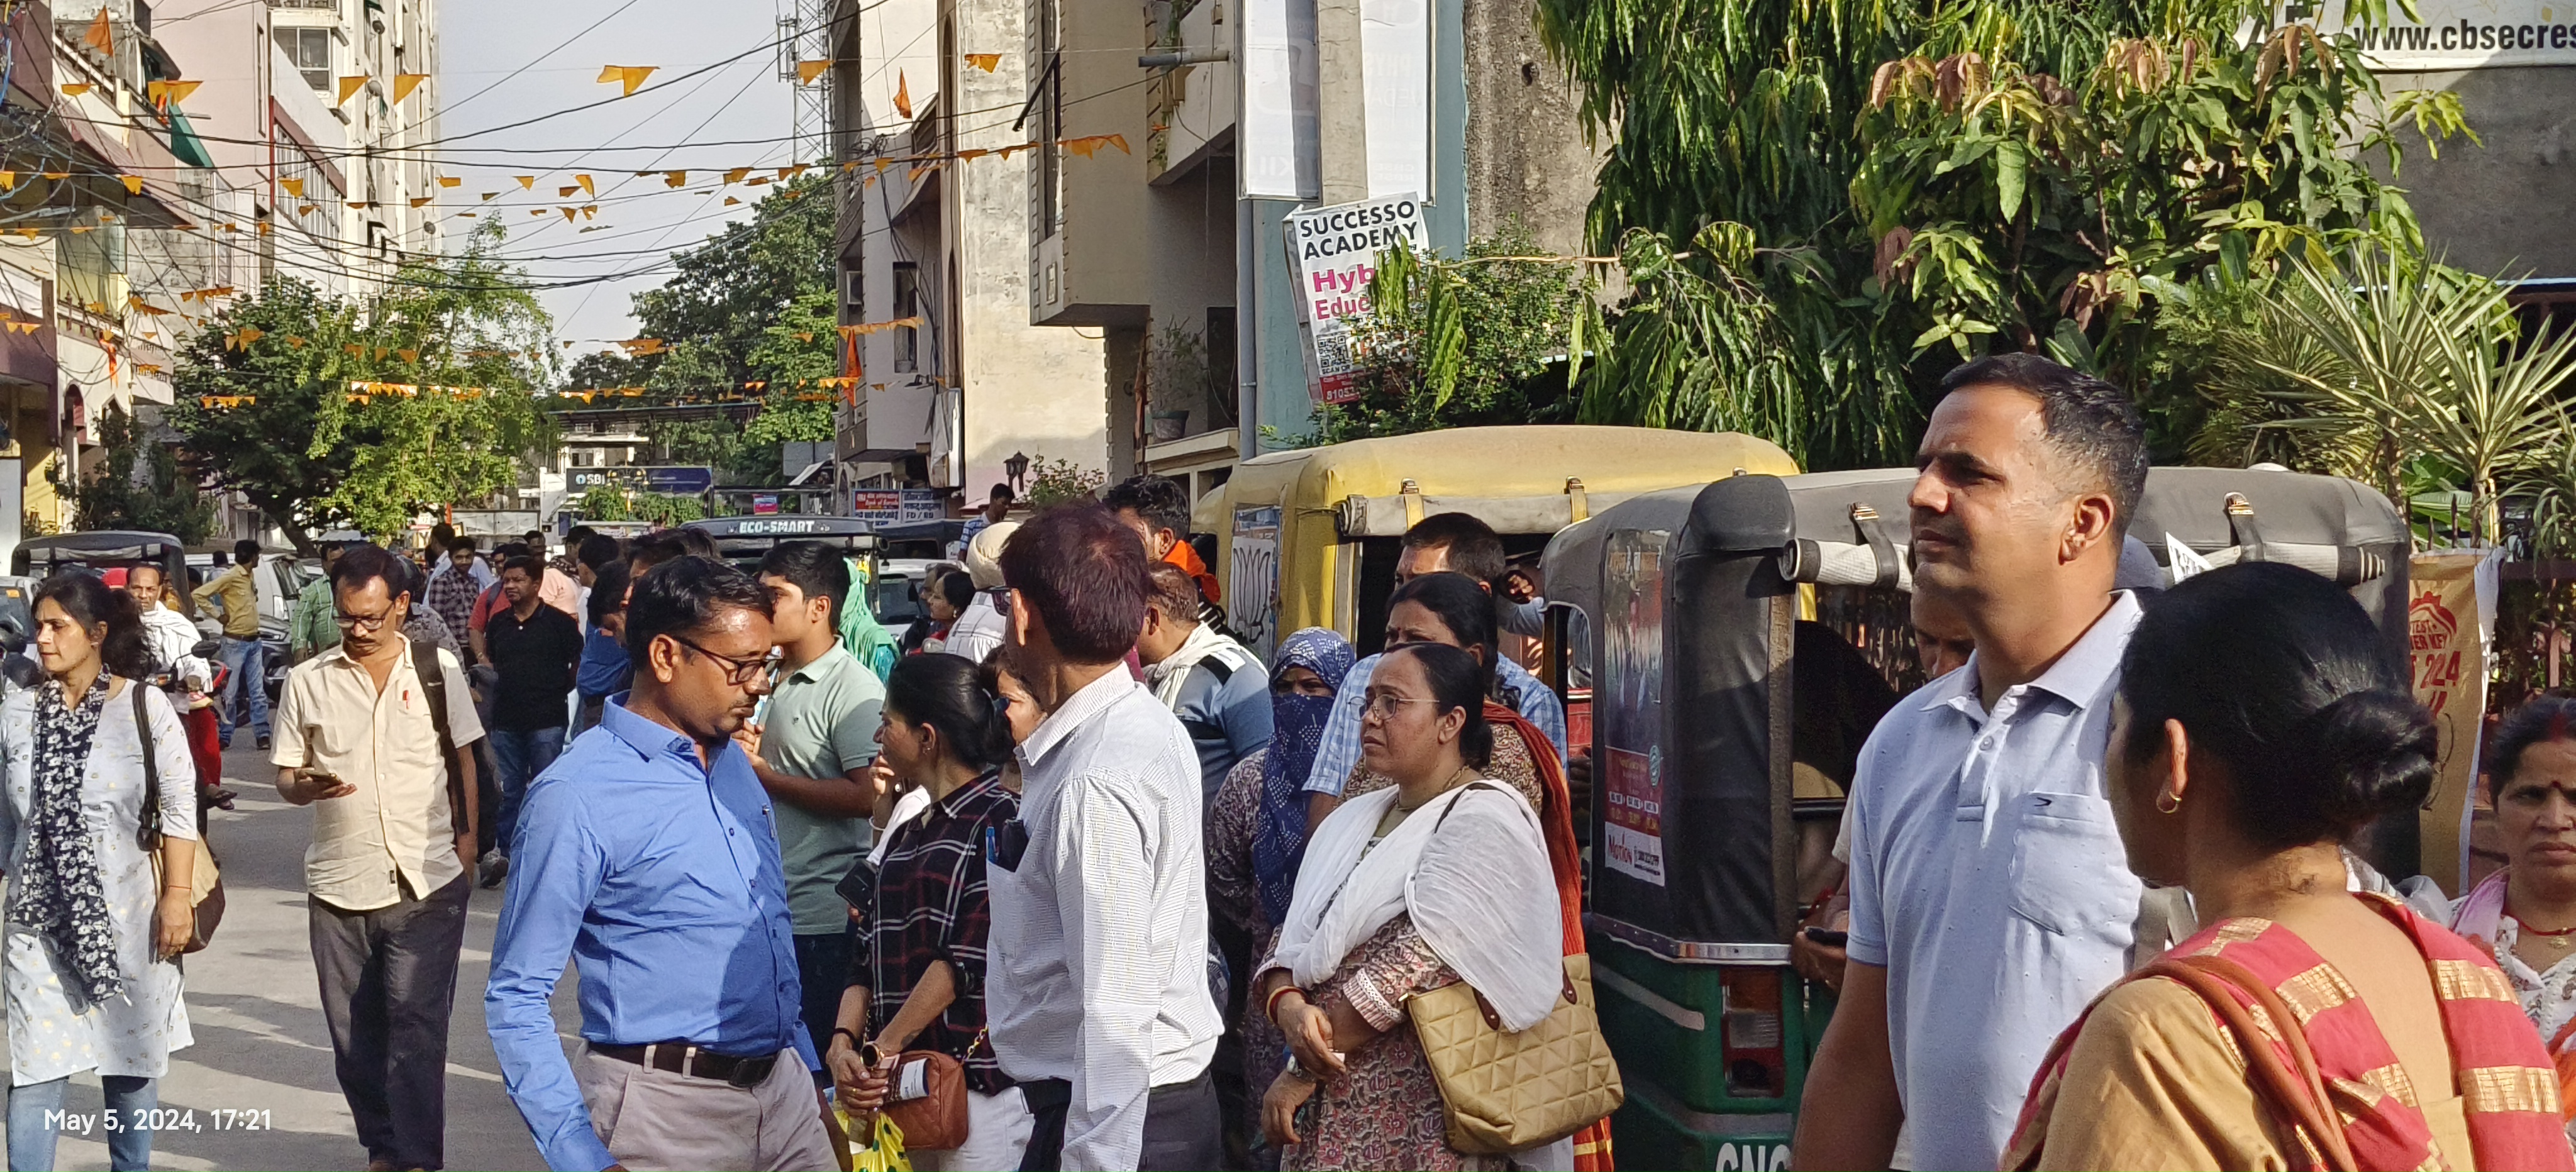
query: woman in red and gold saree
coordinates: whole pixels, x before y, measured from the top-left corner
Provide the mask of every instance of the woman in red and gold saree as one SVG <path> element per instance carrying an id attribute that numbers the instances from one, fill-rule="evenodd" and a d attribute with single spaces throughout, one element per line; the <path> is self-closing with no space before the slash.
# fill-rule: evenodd
<path id="1" fill-rule="evenodd" d="M 2572 1169 L 2576 1160 L 2559 1125 L 2555 1073 L 2507 982 L 2477 947 L 2389 899 L 2347 892 L 2341 843 L 2379 815 L 2413 810 L 2430 790 L 2438 741 L 2429 717 L 2387 665 L 2380 636 L 2355 601 L 2322 578 L 2275 563 L 2243 563 L 2188 579 L 2150 608 L 2130 641 L 2112 717 L 2106 789 L 2133 870 L 2153 884 L 2187 887 L 2206 928 L 2099 997 L 2044 1058 L 2002 1166 L 2006 1168 Z"/>

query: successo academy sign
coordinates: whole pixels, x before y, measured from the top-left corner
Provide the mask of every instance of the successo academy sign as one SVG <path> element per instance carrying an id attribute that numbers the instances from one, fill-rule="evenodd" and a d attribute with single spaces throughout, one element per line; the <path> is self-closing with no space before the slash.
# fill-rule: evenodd
<path id="1" fill-rule="evenodd" d="M 1301 332 L 1307 337 L 1305 352 L 1311 394 L 1323 402 L 1348 402 L 1357 396 L 1357 367 L 1350 344 L 1351 320 L 1368 309 L 1368 289 L 1377 256 L 1402 242 L 1422 251 L 1429 245 L 1420 198 L 1405 194 L 1289 213 L 1284 221 L 1290 271 L 1298 282 Z"/>

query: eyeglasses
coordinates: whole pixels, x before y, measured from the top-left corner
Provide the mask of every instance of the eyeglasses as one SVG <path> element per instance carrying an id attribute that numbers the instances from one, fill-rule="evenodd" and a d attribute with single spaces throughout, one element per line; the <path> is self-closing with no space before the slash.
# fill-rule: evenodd
<path id="1" fill-rule="evenodd" d="M 774 676 L 781 659 L 777 652 L 773 651 L 761 657 L 734 657 L 713 652 L 683 636 L 671 633 L 670 638 L 700 655 L 723 664 L 727 670 L 727 684 L 739 686 Z"/>
<path id="2" fill-rule="evenodd" d="M 389 608 L 386 612 L 369 618 L 364 618 L 343 613 L 336 614 L 335 619 L 337 626 L 343 630 L 361 634 L 372 634 L 382 629 L 392 618 L 393 611 Z"/>
<path id="3" fill-rule="evenodd" d="M 1438 703 L 1434 698 L 1409 698 L 1389 693 L 1372 693 L 1365 698 L 1363 712 L 1364 718 L 1372 718 L 1382 722 L 1391 720 L 1402 705 L 1421 703 Z"/>

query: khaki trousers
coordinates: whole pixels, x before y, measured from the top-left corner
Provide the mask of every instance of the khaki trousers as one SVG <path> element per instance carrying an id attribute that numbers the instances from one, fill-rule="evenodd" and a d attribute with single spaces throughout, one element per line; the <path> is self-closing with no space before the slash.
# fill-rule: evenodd
<path id="1" fill-rule="evenodd" d="M 747 1090 L 719 1081 L 653 1069 L 599 1055 L 585 1044 L 573 1058 L 575 1077 L 600 1138 L 622 1165 L 638 1172 L 686 1172 L 719 1169 L 740 1172 L 837 1172 L 838 1166 L 824 1129 L 812 1076 L 793 1049 L 783 1052 L 769 1078 Z"/>

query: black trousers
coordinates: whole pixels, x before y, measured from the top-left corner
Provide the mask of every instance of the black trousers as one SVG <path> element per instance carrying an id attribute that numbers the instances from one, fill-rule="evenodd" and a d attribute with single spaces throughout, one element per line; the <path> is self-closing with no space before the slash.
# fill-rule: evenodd
<path id="1" fill-rule="evenodd" d="M 318 898 L 309 898 L 309 939 L 318 973 L 322 1005 L 333 1044 L 337 1077 L 355 1120 L 359 1140 L 370 1158 L 402 1168 L 443 1168 L 444 1086 L 448 1033 L 472 876 L 469 871 L 423 899 L 406 899 L 388 907 L 360 912 L 339 909 Z"/>
<path id="2" fill-rule="evenodd" d="M 798 963 L 801 986 L 800 1014 L 818 1057 L 830 1049 L 841 999 L 849 981 L 855 942 L 848 930 L 841 933 L 793 936 L 793 945 Z M 814 1072 L 817 1087 L 832 1085 L 829 1069 Z"/>
<path id="3" fill-rule="evenodd" d="M 1153 1087 L 1149 1094 L 1138 1172 L 1205 1172 L 1223 1167 L 1220 1108 L 1211 1075 L 1204 1071 L 1191 1081 Z M 1034 1120 L 1019 1172 L 1060 1172 L 1066 1119 L 1070 1100 L 1070 1084 L 1063 1080 L 1042 1080 L 1020 1084 Z"/>

